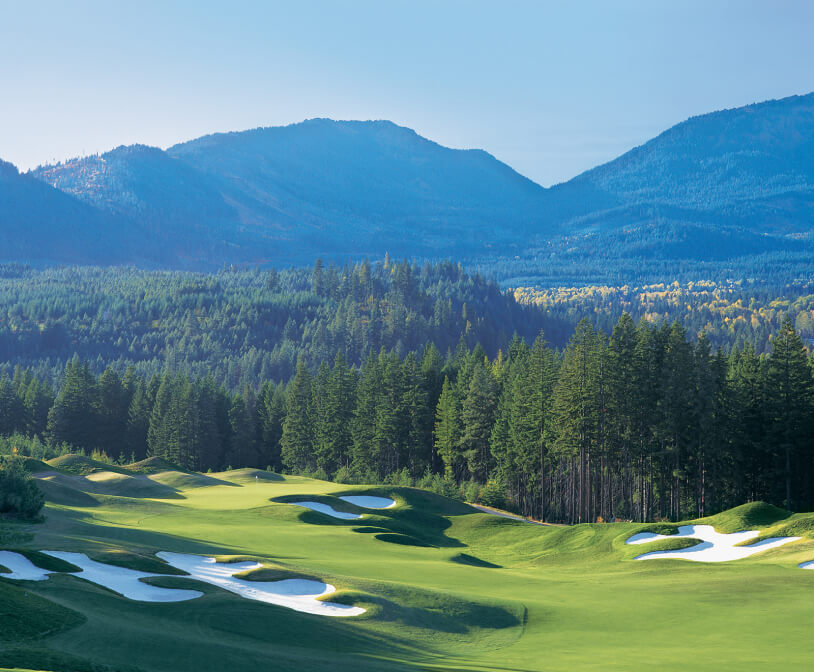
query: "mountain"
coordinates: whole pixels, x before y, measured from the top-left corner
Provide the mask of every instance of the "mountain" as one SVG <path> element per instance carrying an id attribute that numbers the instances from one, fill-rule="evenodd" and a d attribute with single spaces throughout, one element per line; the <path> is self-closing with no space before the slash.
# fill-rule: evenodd
<path id="1" fill-rule="evenodd" d="M 158 148 L 135 145 L 119 147 L 102 155 L 74 159 L 58 165 L 42 167 L 32 172 L 33 176 L 62 191 L 107 216 L 114 222 L 114 235 L 124 236 L 129 230 L 137 236 L 130 249 L 132 257 L 145 259 L 157 264 L 168 263 L 172 266 L 191 267 L 212 265 L 214 258 L 229 262 L 240 261 L 250 253 L 250 249 L 239 250 L 241 241 L 236 210 L 223 199 L 217 183 L 184 162 L 176 160 Z"/>
<path id="2" fill-rule="evenodd" d="M 755 233 L 810 233 L 814 211 L 814 93 L 720 111 L 691 118 L 612 161 L 594 168 L 551 190 L 551 214 L 564 229 L 573 231 L 582 228 L 580 218 L 609 225 L 630 223 L 630 207 L 663 210 L 672 221 L 696 220 L 700 223 L 712 217 L 720 225 L 743 226 Z"/>
<path id="3" fill-rule="evenodd" d="M 12 164 L 0 160 L 0 252 L 2 259 L 25 262 L 32 261 L 52 263 L 98 263 L 102 258 L 114 263 L 130 260 L 126 247 L 133 241 L 127 229 L 112 236 L 113 219 L 97 209 L 40 181 L 29 175 L 20 174 Z"/>
<path id="4" fill-rule="evenodd" d="M 387 121 L 337 121 L 314 119 L 293 125 L 210 135 L 163 150 L 142 146 L 120 147 L 102 155 L 76 159 L 14 177 L 20 190 L 42 181 L 42 198 L 27 197 L 4 209 L 2 216 L 23 231 L 30 201 L 35 228 L 51 227 L 47 259 L 73 260 L 79 252 L 101 264 L 118 260 L 175 267 L 212 268 L 227 263 L 309 264 L 317 255 L 329 258 L 400 256 L 424 258 L 451 257 L 496 269 L 503 278 L 544 264 L 548 275 L 607 275 L 613 268 L 657 268 L 668 276 L 670 265 L 690 270 L 694 264 L 726 263 L 733 268 L 746 260 L 773 255 L 809 263 L 814 246 L 814 93 L 698 116 L 681 123 L 614 160 L 546 190 L 483 151 L 449 149 Z M 58 243 L 64 232 L 52 222 L 65 209 L 68 221 L 86 221 L 90 237 L 108 242 L 110 254 L 96 254 L 93 247 L 77 251 L 70 240 L 62 257 Z M 38 246 L 14 240 L 13 230 L 6 250 L 37 250 Z"/>
<path id="5" fill-rule="evenodd" d="M 381 256 L 388 250 L 411 256 L 445 256 L 481 252 L 496 244 L 509 245 L 535 229 L 545 190 L 482 150 L 451 150 L 389 122 L 338 122 L 318 118 L 290 126 L 212 135 L 172 147 L 167 151 L 141 146 L 121 147 L 100 156 L 83 158 L 35 170 L 34 176 L 92 206 L 146 229 L 149 235 L 184 253 L 188 261 L 208 258 L 213 261 L 311 261 L 317 255 Z"/>

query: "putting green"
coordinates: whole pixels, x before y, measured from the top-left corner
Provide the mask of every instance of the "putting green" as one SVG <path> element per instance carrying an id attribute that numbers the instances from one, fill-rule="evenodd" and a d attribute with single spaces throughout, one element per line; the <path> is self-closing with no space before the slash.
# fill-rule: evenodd
<path id="1" fill-rule="evenodd" d="M 147 603 L 130 601 L 104 588 L 61 573 L 39 582 L 0 580 L 0 632 L 15 615 L 2 607 L 4 600 L 25 612 L 27 595 L 33 604 L 21 637 L 0 640 L 0 667 L 38 670 L 196 671 L 201 669 L 258 670 L 489 670 L 536 671 L 661 669 L 722 670 L 807 669 L 814 654 L 810 625 L 814 616 L 814 572 L 799 570 L 799 563 L 814 560 L 814 514 L 790 515 L 766 505 L 748 505 L 700 522 L 725 532 L 759 528 L 762 537 L 793 533 L 804 538 L 739 561 L 707 564 L 679 560 L 633 561 L 643 550 L 624 541 L 642 530 L 668 534 L 677 526 L 622 523 L 547 528 L 492 515 L 432 494 L 407 488 L 355 487 L 249 470 L 199 476 L 162 470 L 149 478 L 157 485 L 173 489 L 170 496 L 142 481 L 89 471 L 75 461 L 62 460 L 72 470 L 52 489 L 44 523 L 26 527 L 30 535 L 7 550 L 59 550 L 86 554 L 92 559 L 153 573 L 173 572 L 156 554 L 160 551 L 213 556 L 220 561 L 257 561 L 264 568 L 236 576 L 259 582 L 298 577 L 324 581 L 338 589 L 324 599 L 365 608 L 361 616 L 336 619 L 250 601 L 215 586 L 175 575 L 148 579 L 156 587 L 197 589 L 205 595 L 189 602 Z M 361 520 L 336 519 L 289 503 L 303 500 L 342 504 L 342 510 L 364 514 Z M 339 496 L 388 497 L 397 503 L 390 509 L 359 508 Z M 686 545 L 683 538 L 648 543 L 648 552 Z M 53 629 L 41 624 L 52 613 Z"/>

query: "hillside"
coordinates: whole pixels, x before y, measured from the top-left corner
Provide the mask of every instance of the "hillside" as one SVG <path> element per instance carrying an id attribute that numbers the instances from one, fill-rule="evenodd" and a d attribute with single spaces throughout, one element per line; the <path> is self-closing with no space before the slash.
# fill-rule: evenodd
<path id="1" fill-rule="evenodd" d="M 114 223 L 100 211 L 28 175 L 20 174 L 14 166 L 0 160 L 0 247 L 2 259 L 23 262 L 32 260 L 55 263 L 94 263 L 106 258 L 110 264 L 128 260 L 127 248 L 132 240 L 131 233 L 125 228 L 120 229 L 113 235 Z"/>
<path id="2" fill-rule="evenodd" d="M 784 275 L 786 282 L 809 270 L 814 212 L 814 94 L 771 101 L 694 117 L 673 127 L 639 147 L 549 190 L 543 219 L 549 229 L 556 228 L 560 235 L 538 234 L 522 260 L 507 263 L 509 274 L 534 276 L 543 259 L 568 273 L 568 281 L 585 282 L 586 275 L 595 274 L 594 281 L 627 283 L 631 278 L 649 279 L 733 277 L 765 274 L 767 266 L 782 266 L 794 260 Z M 538 277 L 537 283 L 552 284 Z"/>
<path id="3" fill-rule="evenodd" d="M 655 138 L 610 162 L 583 173 L 551 193 L 569 198 L 567 190 L 578 188 L 594 195 L 586 201 L 586 210 L 595 212 L 618 206 L 652 203 L 698 213 L 715 213 L 719 218 L 759 227 L 761 232 L 810 232 L 814 200 L 814 94 L 771 101 L 694 117 L 669 129 Z"/>

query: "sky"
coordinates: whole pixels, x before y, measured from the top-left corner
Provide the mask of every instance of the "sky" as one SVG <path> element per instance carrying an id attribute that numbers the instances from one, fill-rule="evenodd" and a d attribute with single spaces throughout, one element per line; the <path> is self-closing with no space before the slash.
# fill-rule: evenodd
<path id="1" fill-rule="evenodd" d="M 484 149 L 544 186 L 560 182 L 618 155 L 692 115 L 814 91 L 814 3 L 807 0 L 725 1 L 594 0 L 532 1 L 384 0 L 177 2 L 0 0 L 0 157 L 24 170 L 48 162 L 105 151 L 122 144 L 140 143 L 164 147 L 209 133 L 288 124 L 314 117 L 341 119 L 390 119 L 448 147 Z"/>

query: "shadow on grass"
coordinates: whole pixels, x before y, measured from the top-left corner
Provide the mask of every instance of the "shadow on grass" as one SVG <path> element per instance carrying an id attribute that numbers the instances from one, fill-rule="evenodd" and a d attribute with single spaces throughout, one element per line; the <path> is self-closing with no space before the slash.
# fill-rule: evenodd
<path id="1" fill-rule="evenodd" d="M 501 565 L 495 564 L 465 553 L 461 553 L 451 557 L 449 561 L 459 564 L 483 568 L 501 568 Z"/>

